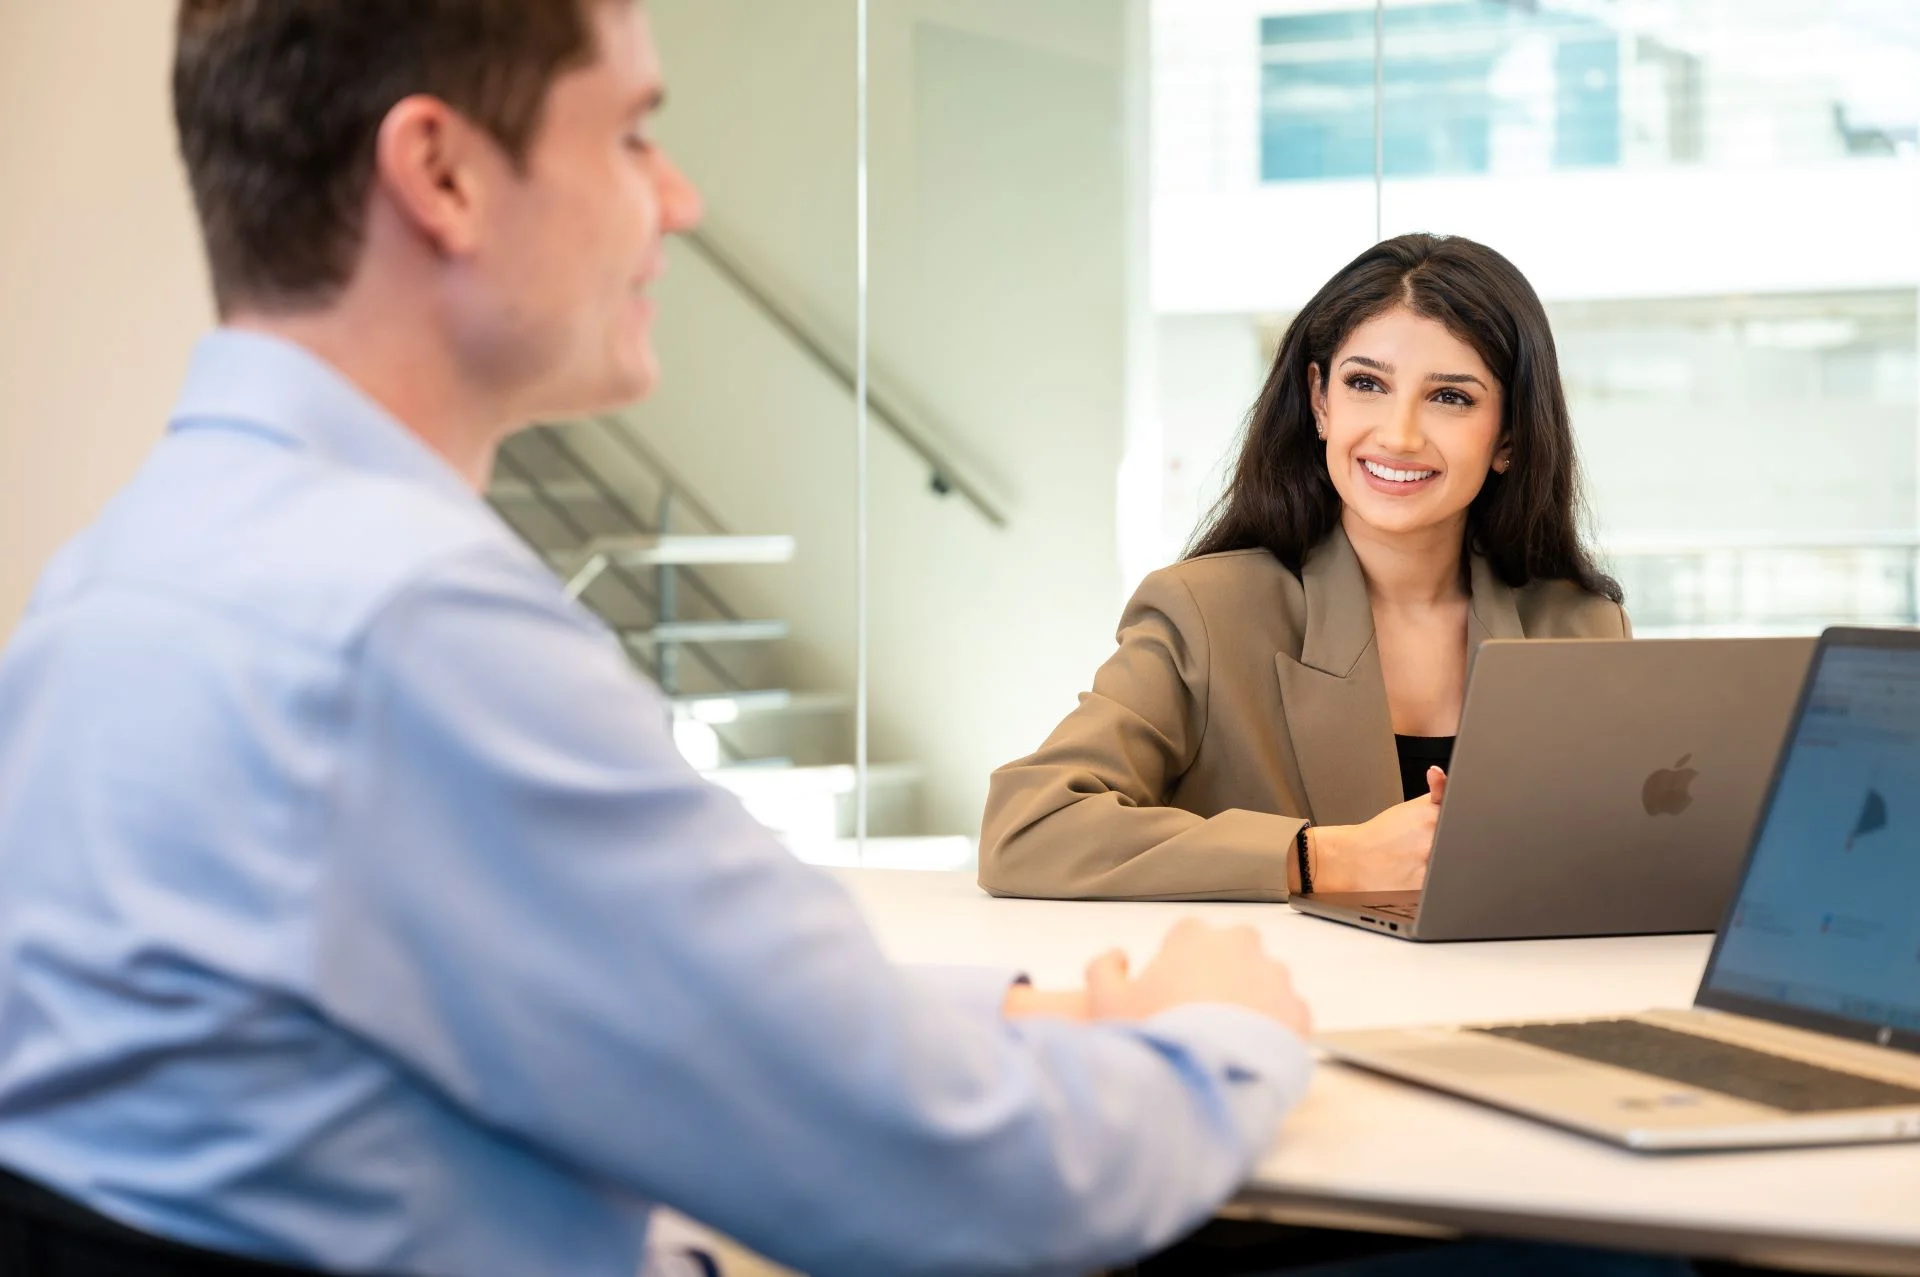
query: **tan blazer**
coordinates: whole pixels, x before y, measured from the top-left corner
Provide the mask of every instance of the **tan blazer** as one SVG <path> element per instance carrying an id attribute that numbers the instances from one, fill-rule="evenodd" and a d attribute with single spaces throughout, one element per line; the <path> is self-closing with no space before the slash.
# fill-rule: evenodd
<path id="1" fill-rule="evenodd" d="M 994 772 L 983 822 L 979 883 L 993 894 L 1052 898 L 1285 900 L 1288 862 L 1304 819 L 1327 825 L 1362 823 L 1403 799 L 1398 761 L 1364 576 L 1345 533 L 1337 530 L 1295 577 L 1265 550 L 1234 551 L 1184 562 L 1149 575 L 1124 611 L 1116 652 L 1095 675 L 1094 687 L 1037 751 Z M 1509 589 L 1477 555 L 1471 562 L 1470 651 L 1489 638 L 1621 638 L 1631 635 L 1624 609 L 1562 580 Z"/>

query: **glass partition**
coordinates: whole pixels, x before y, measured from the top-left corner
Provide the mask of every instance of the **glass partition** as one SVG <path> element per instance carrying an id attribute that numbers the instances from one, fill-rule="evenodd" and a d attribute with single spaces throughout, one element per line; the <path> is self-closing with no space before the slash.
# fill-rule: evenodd
<path id="1" fill-rule="evenodd" d="M 865 0 L 870 28 L 870 368 L 875 395 L 898 420 L 872 414 L 870 604 L 873 757 L 912 768 L 921 842 L 870 844 L 870 863 L 970 864 L 989 771 L 1034 747 L 1106 653 L 1125 588 L 1120 547 L 1158 528 L 1158 460 L 1144 370 L 1150 361 L 1146 228 L 1146 6 L 1096 0 Z M 875 802 L 888 792 L 876 761 Z"/>
<path id="2" fill-rule="evenodd" d="M 1916 623 L 1920 466 L 1920 12 L 1903 0 L 1026 0 L 862 0 L 869 26 L 870 365 L 874 387 L 946 461 L 932 464 L 874 418 L 870 627 L 874 756 L 917 769 L 921 834 L 974 835 L 990 768 L 1032 749 L 1090 683 L 1132 584 L 1179 553 L 1214 498 L 1281 331 L 1308 295 L 1377 237 L 1416 229 L 1475 236 L 1511 257 L 1542 293 L 1557 333 L 1597 534 L 1643 634 L 1810 632 L 1832 622 Z M 951 491 L 962 477 L 984 504 Z"/>
<path id="3" fill-rule="evenodd" d="M 1809 632 L 1831 622 L 1920 622 L 1920 9 L 1898 0 L 649 0 L 674 89 L 661 135 L 708 195 L 706 229 L 675 249 L 660 337 L 669 372 L 661 395 L 625 418 L 533 436 L 521 462 L 527 519 L 557 519 L 531 486 L 585 493 L 567 450 L 610 477 L 628 509 L 603 501 L 550 538 L 614 551 L 581 588 L 639 635 L 636 651 L 675 691 L 683 746 L 813 859 L 938 867 L 968 864 L 991 768 L 1032 749 L 1089 684 L 1133 584 L 1180 552 L 1214 498 L 1281 331 L 1314 289 L 1378 237 L 1415 229 L 1472 235 L 1513 258 L 1545 299 L 1556 331 L 1598 535 L 1642 634 Z M 649 555 L 621 548 L 641 527 L 692 542 Z"/>
<path id="4" fill-rule="evenodd" d="M 536 431 L 512 445 L 495 500 L 538 544 L 550 549 L 585 601 L 617 626 L 634 657 L 669 693 L 682 752 L 810 861 L 850 862 L 857 857 L 856 689 L 857 685 L 855 399 L 857 357 L 855 8 L 844 0 L 647 0 L 670 86 L 658 138 L 704 193 L 707 218 L 698 233 L 670 242 L 669 269 L 658 289 L 663 382 L 653 398 L 623 414 Z M 874 811 L 876 828 L 913 817 Z"/>

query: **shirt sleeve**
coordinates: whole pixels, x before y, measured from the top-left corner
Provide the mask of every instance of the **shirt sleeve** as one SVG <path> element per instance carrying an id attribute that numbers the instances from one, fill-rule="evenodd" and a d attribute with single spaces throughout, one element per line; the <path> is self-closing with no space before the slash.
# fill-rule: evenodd
<path id="1" fill-rule="evenodd" d="M 791 1266 L 831 1273 L 1075 1272 L 1117 1264 L 1178 1238 L 1238 1187 L 1305 1086 L 1311 1060 L 1300 1039 L 1263 1017 L 1232 1007 L 1187 1007 L 1140 1026 L 1091 1026 L 999 1015 L 1009 972 L 959 979 L 892 967 L 836 881 L 796 861 L 727 794 L 705 783 L 674 751 L 663 698 L 635 674 L 598 624 L 565 600 L 537 565 L 494 550 L 448 561 L 390 603 L 365 638 L 333 807 L 316 960 L 324 1009 L 417 1069 L 463 1110 L 598 1183 L 672 1206 Z"/>
<path id="2" fill-rule="evenodd" d="M 1011 987 L 1028 982 L 1025 974 L 1009 968 L 970 967 L 942 965 L 914 965 L 901 968 L 902 974 L 930 996 L 945 998 L 981 1014 L 1000 1014 Z"/>

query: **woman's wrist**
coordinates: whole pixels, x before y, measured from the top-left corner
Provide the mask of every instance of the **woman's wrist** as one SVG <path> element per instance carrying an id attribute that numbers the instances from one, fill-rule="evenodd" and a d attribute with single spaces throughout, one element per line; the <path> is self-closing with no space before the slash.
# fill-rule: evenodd
<path id="1" fill-rule="evenodd" d="M 1309 864 L 1315 892 L 1324 894 L 1349 890 L 1351 886 L 1346 873 L 1349 826 L 1312 826 L 1307 831 Z"/>

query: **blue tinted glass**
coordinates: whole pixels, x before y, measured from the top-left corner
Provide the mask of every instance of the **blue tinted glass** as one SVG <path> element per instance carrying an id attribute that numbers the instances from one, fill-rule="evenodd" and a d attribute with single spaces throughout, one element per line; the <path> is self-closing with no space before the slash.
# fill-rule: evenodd
<path id="1" fill-rule="evenodd" d="M 1834 647 L 1827 649 L 1803 715 L 1790 741 L 1785 766 L 1762 827 L 1741 894 L 1707 982 L 1707 989 L 1904 1030 L 1920 1030 L 1920 651 Z"/>
<path id="2" fill-rule="evenodd" d="M 1611 36 L 1577 35 L 1560 40 L 1555 53 L 1555 165 L 1560 167 L 1611 166 L 1620 163 L 1621 153 L 1619 41 Z"/>
<path id="3" fill-rule="evenodd" d="M 1265 60 L 1262 71 L 1262 178 L 1269 181 L 1370 176 L 1374 168 L 1373 55 L 1373 16 L 1368 10 L 1264 18 L 1261 28 Z"/>
<path id="4" fill-rule="evenodd" d="M 1535 12 L 1494 0 L 1388 8 L 1384 15 L 1382 160 L 1387 177 L 1490 173 L 1493 129 L 1501 114 L 1531 113 L 1532 107 L 1495 88 L 1500 66 L 1526 41 L 1546 40 L 1552 48 L 1550 80 L 1529 90 L 1542 98 L 1534 107 L 1554 126 L 1552 161 L 1557 168 L 1619 164 L 1621 156 L 1619 39 L 1603 25 L 1580 16 Z M 1262 176 L 1267 182 L 1365 177 L 1373 172 L 1374 95 L 1374 30 L 1371 10 L 1270 16 L 1262 21 Z"/>

